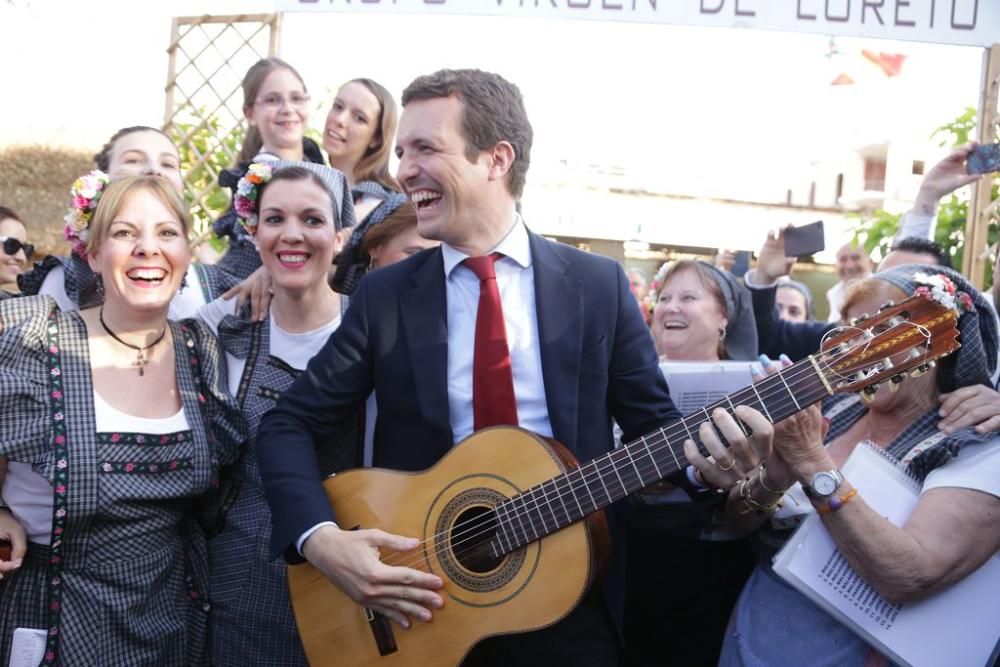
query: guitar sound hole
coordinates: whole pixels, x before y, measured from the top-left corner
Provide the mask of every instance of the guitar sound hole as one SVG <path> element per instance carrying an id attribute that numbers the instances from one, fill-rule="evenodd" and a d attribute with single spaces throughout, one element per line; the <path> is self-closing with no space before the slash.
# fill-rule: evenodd
<path id="1" fill-rule="evenodd" d="M 450 535 L 450 548 L 456 559 L 465 569 L 478 574 L 486 573 L 496 569 L 502 563 L 502 557 L 495 556 L 491 542 L 496 534 L 495 515 L 491 507 L 473 506 L 462 511 L 458 516 Z"/>

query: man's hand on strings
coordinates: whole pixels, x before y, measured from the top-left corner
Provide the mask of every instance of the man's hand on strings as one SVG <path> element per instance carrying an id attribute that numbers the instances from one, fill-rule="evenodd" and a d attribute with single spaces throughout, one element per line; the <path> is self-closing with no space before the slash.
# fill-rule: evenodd
<path id="1" fill-rule="evenodd" d="M 358 603 L 390 618 L 404 628 L 410 628 L 412 618 L 430 622 L 433 610 L 443 607 L 443 597 L 434 591 L 443 588 L 443 581 L 437 576 L 404 565 L 409 564 L 416 565 L 418 561 L 415 551 L 419 545 L 418 539 L 393 535 L 380 530 L 345 531 L 333 526 L 324 526 L 311 535 L 303 546 L 303 555 L 347 595 Z M 396 553 L 385 562 L 381 561 L 379 551 L 383 548 Z M 400 564 L 392 566 L 392 560 Z"/>
<path id="2" fill-rule="evenodd" d="M 706 457 L 701 454 L 691 439 L 685 440 L 684 449 L 686 457 L 706 485 L 718 488 L 729 488 L 746 476 L 770 453 L 773 434 L 773 427 L 761 413 L 747 406 L 740 405 L 735 407 L 735 417 L 725 410 L 717 408 L 711 415 L 714 427 L 707 421 L 702 423 L 699 429 L 699 437 L 710 455 Z M 729 445 L 728 449 L 719 437 L 719 432 Z"/>

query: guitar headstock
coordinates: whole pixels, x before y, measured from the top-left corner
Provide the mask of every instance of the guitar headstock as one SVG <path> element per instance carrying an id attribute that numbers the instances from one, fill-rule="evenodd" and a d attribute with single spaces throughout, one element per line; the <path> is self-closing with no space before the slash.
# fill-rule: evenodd
<path id="1" fill-rule="evenodd" d="M 908 376 L 916 377 L 932 367 L 936 359 L 946 356 L 959 348 L 956 311 L 928 297 L 919 295 L 911 297 L 897 305 L 890 303 L 884 305 L 876 315 L 857 319 L 830 331 L 824 338 L 821 351 L 815 358 L 828 385 L 834 392 L 855 392 L 863 389 L 866 397 L 874 395 L 878 384 L 888 381 L 894 388 Z"/>

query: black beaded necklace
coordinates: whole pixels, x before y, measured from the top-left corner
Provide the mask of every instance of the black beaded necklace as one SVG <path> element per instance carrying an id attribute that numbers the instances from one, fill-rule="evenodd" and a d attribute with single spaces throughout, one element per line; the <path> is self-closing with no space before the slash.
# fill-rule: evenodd
<path id="1" fill-rule="evenodd" d="M 144 347 L 131 344 L 123 340 L 110 329 L 103 317 L 103 305 L 99 312 L 99 319 L 104 331 L 116 341 L 122 345 L 137 351 L 137 358 L 131 365 L 137 369 L 140 377 L 144 375 L 144 366 L 148 363 L 148 359 L 144 354 L 165 338 L 167 328 L 166 325 L 156 340 Z"/>

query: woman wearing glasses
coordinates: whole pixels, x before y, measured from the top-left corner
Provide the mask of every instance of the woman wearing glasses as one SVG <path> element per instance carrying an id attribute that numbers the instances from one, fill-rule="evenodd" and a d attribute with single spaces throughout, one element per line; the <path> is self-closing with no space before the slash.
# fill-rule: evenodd
<path id="1" fill-rule="evenodd" d="M 2 288 L 15 286 L 17 276 L 24 270 L 34 253 L 34 247 L 27 243 L 27 234 L 25 225 L 14 211 L 6 207 L 0 206 L 0 243 L 2 243 L 2 254 L 0 254 L 0 299 L 8 298 L 16 295 Z"/>
<path id="2" fill-rule="evenodd" d="M 281 160 L 306 161 L 325 165 L 321 150 L 314 141 L 303 135 L 308 124 L 310 99 L 304 81 L 294 67 L 279 58 L 271 57 L 259 61 L 249 68 L 242 82 L 244 96 L 243 111 L 249 127 L 236 163 L 232 168 L 220 174 L 219 184 L 232 190 L 235 199 L 236 186 L 251 163 Z M 261 260 L 251 238 L 243 228 L 234 209 L 230 207 L 213 225 L 216 235 L 230 237 L 229 249 L 217 265 L 243 280 L 261 268 Z M 254 312 L 263 314 L 266 309 L 254 303 Z"/>

